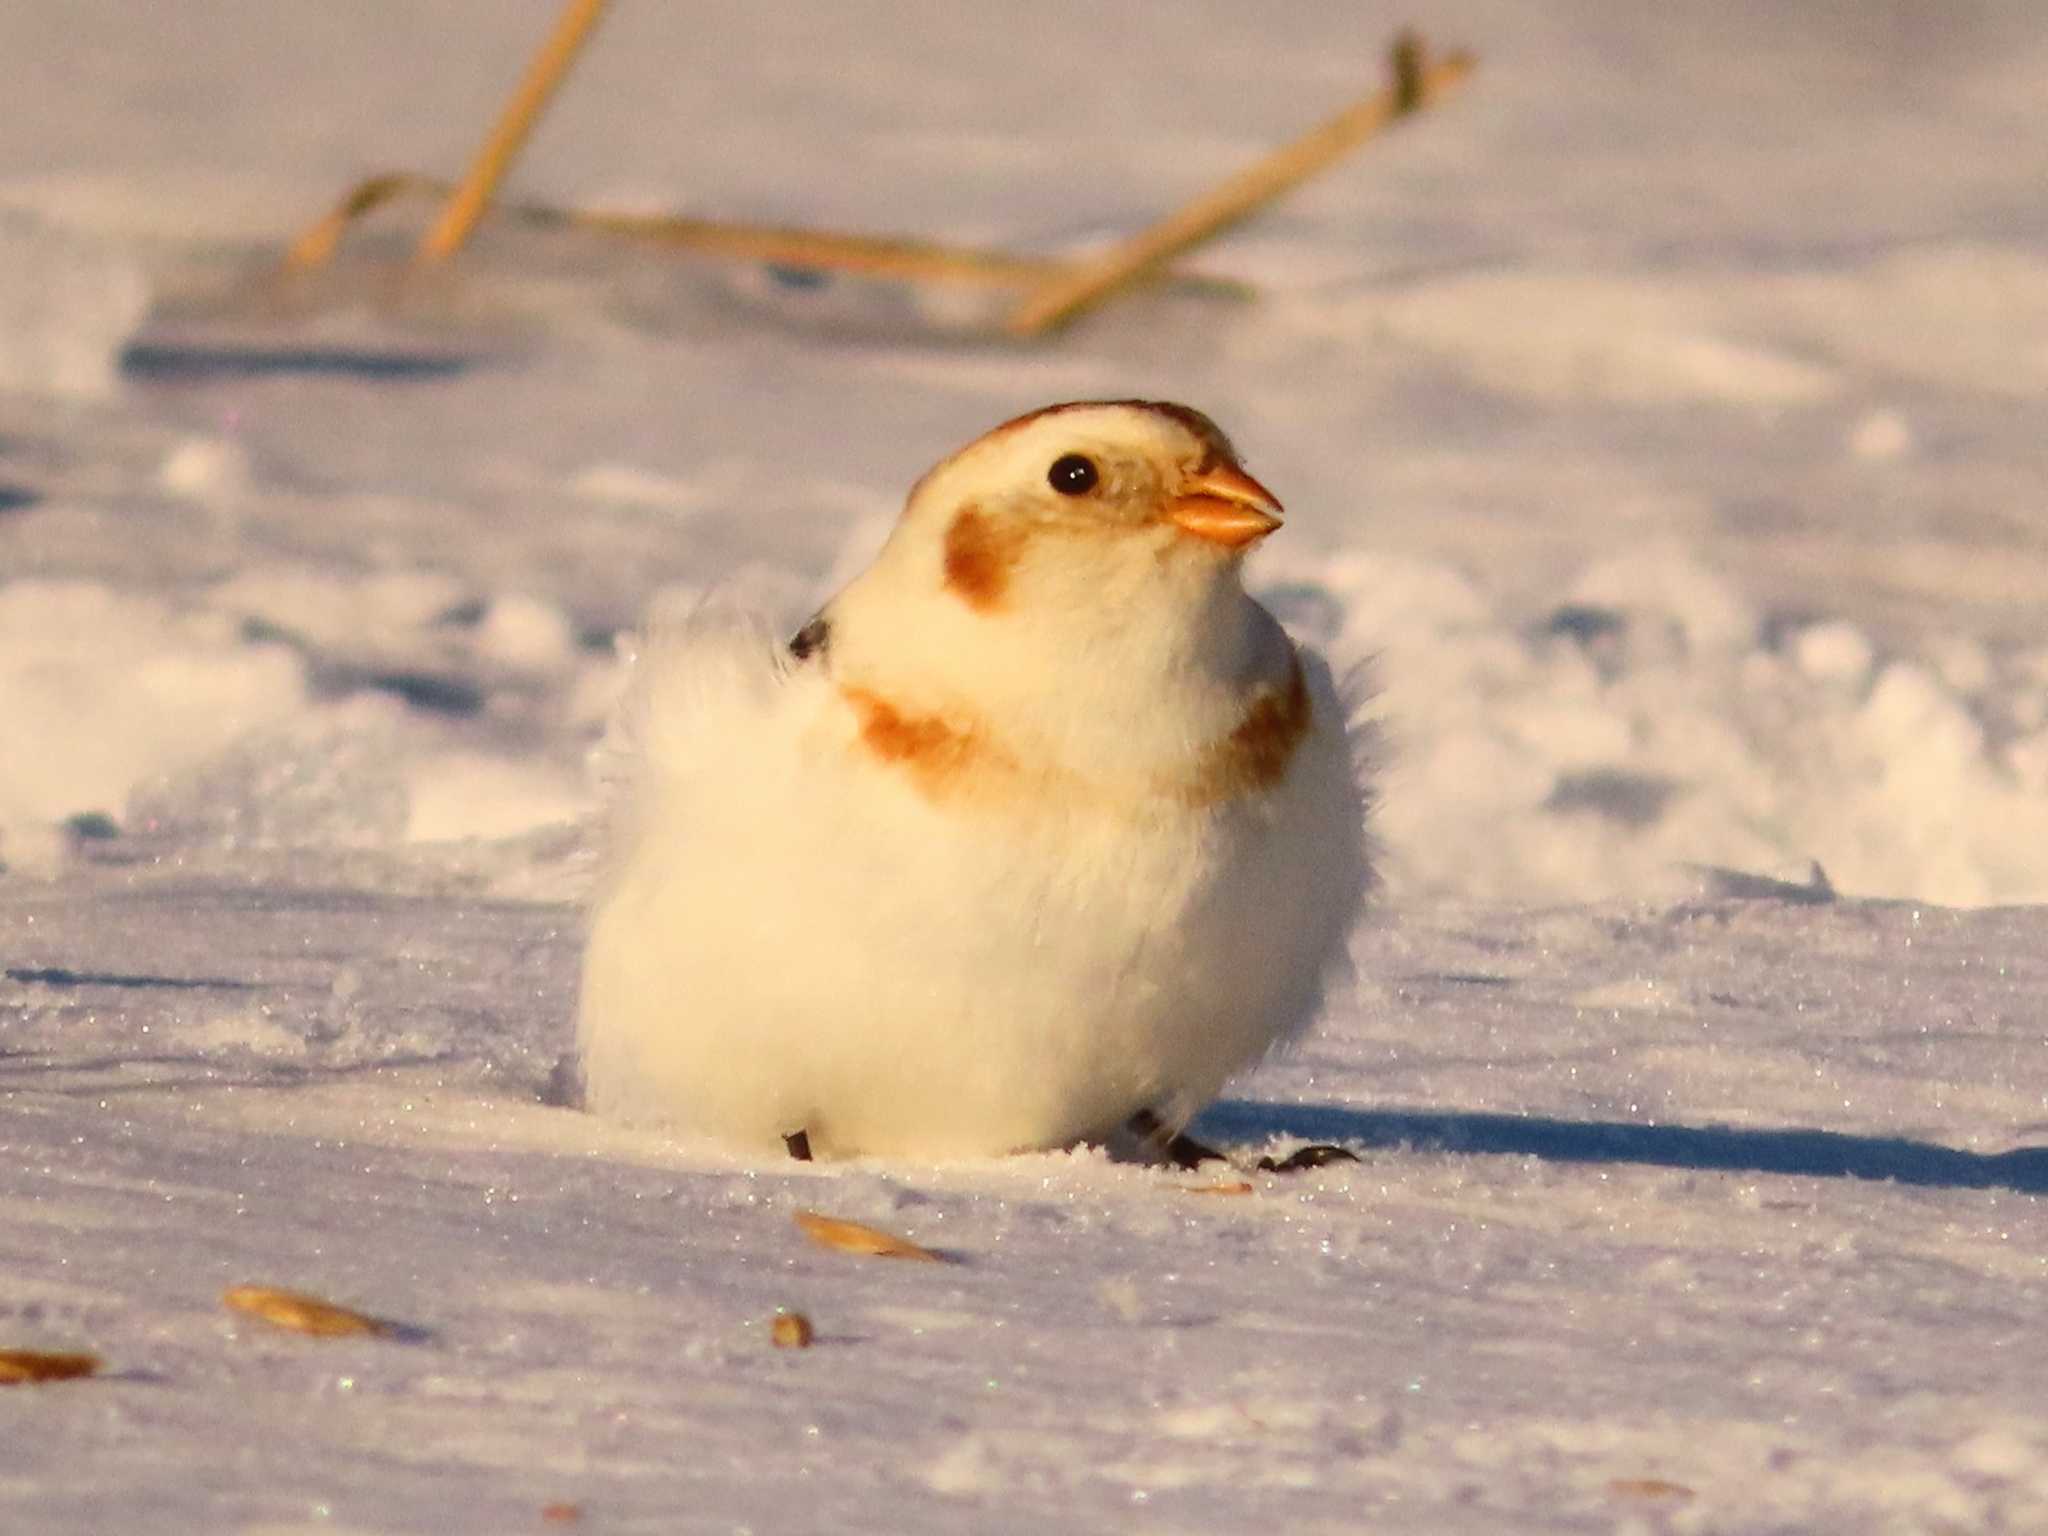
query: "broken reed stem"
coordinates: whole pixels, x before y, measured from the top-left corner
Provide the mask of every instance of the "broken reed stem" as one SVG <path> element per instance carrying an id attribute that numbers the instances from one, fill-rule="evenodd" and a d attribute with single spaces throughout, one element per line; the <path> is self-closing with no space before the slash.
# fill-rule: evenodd
<path id="1" fill-rule="evenodd" d="M 831 270 L 868 276 L 1002 288 L 1029 288 L 1067 271 L 1065 263 L 992 251 L 947 247 L 897 237 L 871 237 L 794 227 L 730 223 L 673 216 L 593 212 L 569 215 L 573 224 L 720 257 L 782 266 Z"/>
<path id="2" fill-rule="evenodd" d="M 504 212 L 528 222 L 590 229 L 720 258 L 916 282 L 1030 290 L 1003 323 L 1012 336 L 1033 337 L 1057 327 L 1267 206 L 1400 118 L 1434 103 L 1461 84 L 1476 62 L 1465 52 L 1432 61 L 1418 37 L 1404 32 L 1390 50 L 1393 82 L 1092 261 L 1049 260 L 899 238 L 648 214 L 557 209 L 531 203 L 502 205 Z M 607 0 L 571 0 L 464 181 L 456 185 L 404 172 L 368 177 L 293 241 L 282 263 L 289 274 L 310 271 L 329 262 L 353 220 L 401 196 L 427 194 L 447 199 L 442 214 L 417 249 L 419 261 L 438 261 L 459 251 L 492 203 L 492 193 L 602 13 Z M 1196 290 L 1240 299 L 1251 292 L 1247 284 L 1189 276 L 1178 280 Z"/>
<path id="3" fill-rule="evenodd" d="M 530 224 L 586 229 L 721 259 L 917 282 L 1015 290 L 1038 288 L 1075 270 L 1070 262 L 891 237 L 691 218 L 674 215 L 564 209 L 533 203 L 497 203 L 495 213 Z M 282 264 L 288 273 L 306 273 L 327 264 L 352 223 L 387 203 L 412 196 L 444 197 L 452 188 L 446 181 L 402 172 L 373 176 L 351 188 L 333 209 L 303 231 L 288 249 Z M 1242 298 L 1250 292 L 1246 285 L 1223 279 L 1187 276 L 1175 281 L 1215 295 Z"/>
<path id="4" fill-rule="evenodd" d="M 534 126 L 603 13 L 608 0 L 570 0 L 559 16 L 555 29 L 534 58 L 515 93 L 442 212 L 417 249 L 416 259 L 422 262 L 440 261 L 456 253 L 466 242 L 509 166 L 521 151 Z"/>
<path id="5" fill-rule="evenodd" d="M 1392 47 L 1394 82 L 1339 113 L 1111 250 L 1026 298 L 1006 319 L 1004 329 L 1017 338 L 1035 337 L 1070 320 L 1168 262 L 1254 214 L 1403 117 L 1436 102 L 1456 88 L 1474 68 L 1475 57 L 1461 52 L 1431 62 L 1413 34 L 1403 34 Z"/>
<path id="6" fill-rule="evenodd" d="M 369 177 L 349 190 L 332 210 L 301 232 L 288 249 L 282 264 L 287 273 L 306 273 L 325 265 L 331 258 L 351 223 L 394 198 L 413 192 L 428 192 L 442 196 L 452 185 L 405 173 L 391 173 Z"/>

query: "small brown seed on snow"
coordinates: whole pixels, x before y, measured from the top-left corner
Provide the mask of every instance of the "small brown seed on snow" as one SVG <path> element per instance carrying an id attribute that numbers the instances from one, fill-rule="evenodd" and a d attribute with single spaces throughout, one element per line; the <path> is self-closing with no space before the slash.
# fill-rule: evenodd
<path id="1" fill-rule="evenodd" d="M 301 1292 L 259 1285 L 237 1285 L 224 1292 L 221 1300 L 230 1309 L 248 1314 L 282 1329 L 317 1337 L 367 1336 L 390 1336 L 395 1330 L 390 1323 Z"/>
<path id="2" fill-rule="evenodd" d="M 0 1386 L 72 1379 L 96 1374 L 102 1364 L 98 1357 L 84 1353 L 57 1353 L 26 1350 L 0 1350 Z"/>
<path id="3" fill-rule="evenodd" d="M 813 1242 L 835 1250 L 862 1255 L 940 1262 L 940 1255 L 908 1240 L 870 1227 L 807 1210 L 794 1212 L 794 1221 Z"/>
<path id="4" fill-rule="evenodd" d="M 783 1349 L 802 1349 L 811 1346 L 815 1337 L 813 1326 L 807 1316 L 800 1312 L 777 1312 L 771 1323 L 770 1340 L 775 1347 Z"/>
<path id="5" fill-rule="evenodd" d="M 1610 1480 L 1606 1488 L 1611 1496 L 1647 1501 L 1685 1502 L 1695 1497 L 1695 1491 L 1688 1486 L 1659 1478 L 1618 1478 Z"/>

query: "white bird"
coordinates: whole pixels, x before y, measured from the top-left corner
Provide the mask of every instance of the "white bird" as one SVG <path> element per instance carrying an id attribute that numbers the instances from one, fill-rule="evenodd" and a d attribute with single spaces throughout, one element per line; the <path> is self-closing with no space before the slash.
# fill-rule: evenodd
<path id="1" fill-rule="evenodd" d="M 599 1113 L 742 1147 L 825 1157 L 996 1155 L 1106 1139 L 1131 1124 L 1162 1147 L 1237 1073 L 1307 1026 L 1371 884 L 1360 773 L 1330 672 L 1242 588 L 1242 555 L 1279 524 L 1280 508 L 1208 417 L 1178 404 L 1126 401 L 1056 405 L 1004 424 L 940 463 L 913 487 L 898 524 L 875 560 L 784 647 L 761 626 L 699 616 L 645 635 L 622 717 L 626 759 L 608 874 L 594 905 L 582 980 L 579 1039 L 587 1106 Z"/>

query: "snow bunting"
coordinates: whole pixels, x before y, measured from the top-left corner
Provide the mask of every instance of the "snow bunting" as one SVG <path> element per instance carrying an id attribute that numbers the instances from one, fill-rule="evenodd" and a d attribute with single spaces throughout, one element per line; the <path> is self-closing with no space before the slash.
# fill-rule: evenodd
<path id="1" fill-rule="evenodd" d="M 1206 416 L 1176 404 L 1129 401 L 1056 405 L 1002 425 L 927 473 L 875 561 L 784 646 L 758 625 L 698 615 L 646 634 L 621 719 L 626 757 L 608 874 L 593 907 L 578 1028 L 587 1104 L 597 1112 L 743 1146 L 827 1157 L 992 1155 L 1104 1139 L 1132 1124 L 1155 1142 L 1177 1133 L 1231 1076 L 1306 1026 L 1335 967 L 1370 881 L 1362 792 L 1332 679 L 1241 586 L 1241 557 L 1280 523 L 1280 507 Z"/>

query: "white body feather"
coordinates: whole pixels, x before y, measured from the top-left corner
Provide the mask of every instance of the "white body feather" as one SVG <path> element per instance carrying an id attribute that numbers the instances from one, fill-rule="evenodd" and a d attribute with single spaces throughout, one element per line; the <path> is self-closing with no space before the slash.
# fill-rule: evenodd
<path id="1" fill-rule="evenodd" d="M 1086 616 L 1115 613 L 1097 588 L 1030 609 L 1027 622 L 988 623 L 956 601 L 912 602 L 929 543 L 908 514 L 900 538 L 832 605 L 832 655 L 795 665 L 760 627 L 704 616 L 648 635 L 625 706 L 626 767 L 608 876 L 594 906 L 578 1028 L 588 1105 L 603 1114 L 775 1152 L 799 1129 L 819 1156 L 998 1154 L 1104 1137 L 1141 1109 L 1178 1128 L 1236 1073 L 1309 1022 L 1369 883 L 1360 791 L 1339 700 L 1320 662 L 1302 667 L 1312 718 L 1277 781 L 1254 792 L 1205 798 L 1158 788 L 1244 716 L 1247 678 L 1296 664 L 1280 628 L 1228 578 L 1234 600 L 1203 604 L 1210 578 L 1192 567 L 1174 604 L 1197 615 L 1164 641 L 1126 615 L 1089 635 Z M 969 759 L 942 793 L 864 738 L 857 686 L 884 679 L 891 697 L 941 708 L 964 693 L 1002 723 L 1003 754 Z"/>

